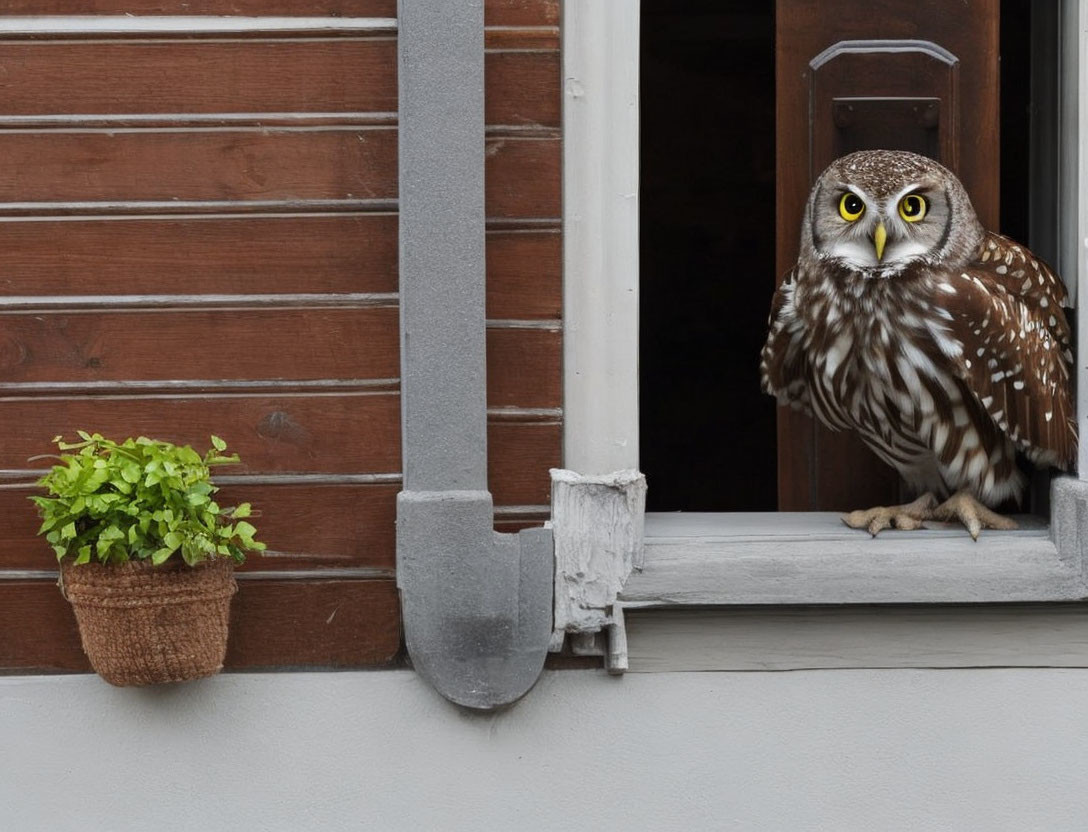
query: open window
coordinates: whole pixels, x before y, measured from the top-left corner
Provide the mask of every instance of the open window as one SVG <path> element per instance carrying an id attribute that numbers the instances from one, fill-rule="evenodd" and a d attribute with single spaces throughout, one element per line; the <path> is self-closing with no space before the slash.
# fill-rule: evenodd
<path id="1" fill-rule="evenodd" d="M 796 10 L 794 41 L 775 40 L 771 12 L 761 3 L 647 3 L 639 56 L 638 9 L 565 9 L 565 357 L 565 467 L 590 475 L 640 466 L 649 477 L 650 512 L 645 519 L 645 560 L 617 596 L 612 620 L 622 622 L 622 609 L 687 606 L 985 603 L 1083 600 L 1088 594 L 1082 563 L 1083 484 L 1075 477 L 1056 481 L 1054 505 L 1016 532 L 987 533 L 980 544 L 944 530 L 884 533 L 876 540 L 845 528 L 829 508 L 854 489 L 868 505 L 879 492 L 897 498 L 898 483 L 885 470 L 859 476 L 873 466 L 823 443 L 813 427 L 776 423 L 775 404 L 758 392 L 757 367 L 773 280 L 793 261 L 804 195 L 827 160 L 882 138 L 890 123 L 913 136 L 907 147 L 942 157 L 968 184 L 984 225 L 1018 236 L 1055 263 L 1074 295 L 1083 267 L 1083 77 L 1084 12 L 1078 4 L 972 3 L 972 26 L 961 26 L 941 7 L 911 5 L 900 21 L 893 3 L 883 10 L 885 30 L 836 3 L 834 21 L 810 3 Z M 774 129 L 782 131 L 788 103 L 799 111 L 796 159 L 774 160 Z M 901 90 L 868 92 L 861 82 L 883 55 L 905 78 Z M 797 70 L 792 103 L 775 96 L 774 53 Z M 642 152 L 630 144 L 640 92 L 631 71 L 642 60 Z M 727 436 L 723 409 L 746 409 L 735 436 Z M 828 43 L 805 40 L 807 29 L 842 25 Z M 642 227 L 632 208 L 641 165 Z M 639 291 L 643 311 L 641 344 L 635 337 Z M 642 381 L 641 399 L 633 401 L 633 386 Z M 634 280 L 640 255 L 645 280 Z M 835 459 L 846 473 L 822 464 Z"/>
<path id="2" fill-rule="evenodd" d="M 1034 201 L 1041 209 L 1055 176 L 1037 175 L 1036 194 L 1031 191 L 1030 160 L 1042 142 L 1031 140 L 1031 125 L 1051 127 L 1057 112 L 1031 97 L 1032 47 L 1040 70 L 1056 58 L 1046 47 L 1056 20 L 1040 5 L 1018 0 L 982 4 L 970 14 L 1001 26 L 961 28 L 949 14 L 909 41 L 884 39 L 896 9 L 844 26 L 851 10 L 809 21 L 799 3 L 780 2 L 777 28 L 774 4 L 746 0 L 718 3 L 643 0 L 641 49 L 640 328 L 640 463 L 650 482 L 648 511 L 846 510 L 907 499 L 896 473 L 849 433 L 833 434 L 806 416 L 779 409 L 752 379 L 766 335 L 768 302 L 778 279 L 795 261 L 800 209 L 812 179 L 833 158 L 854 150 L 881 147 L 919 151 L 961 171 L 983 220 L 1053 264 L 1055 239 L 1035 239 L 1029 226 Z"/>

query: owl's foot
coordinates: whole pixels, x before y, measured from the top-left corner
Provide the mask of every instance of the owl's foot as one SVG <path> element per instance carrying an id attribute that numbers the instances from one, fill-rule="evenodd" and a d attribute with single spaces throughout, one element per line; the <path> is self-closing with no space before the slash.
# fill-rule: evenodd
<path id="1" fill-rule="evenodd" d="M 968 491 L 960 491 L 932 510 L 930 518 L 943 521 L 961 522 L 974 540 L 977 540 L 982 529 L 1012 530 L 1018 528 L 1016 522 L 991 510 L 977 500 Z"/>
<path id="2" fill-rule="evenodd" d="M 922 521 L 930 517 L 937 506 L 937 500 L 933 494 L 927 493 L 908 504 L 895 506 L 879 506 L 866 510 L 858 510 L 842 515 L 843 522 L 851 528 L 867 530 L 874 538 L 880 531 L 890 528 L 905 530 L 912 530 L 922 528 Z"/>

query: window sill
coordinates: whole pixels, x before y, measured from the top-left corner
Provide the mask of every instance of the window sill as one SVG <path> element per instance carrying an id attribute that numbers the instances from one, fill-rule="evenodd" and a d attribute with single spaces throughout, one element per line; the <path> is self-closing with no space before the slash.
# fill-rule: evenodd
<path id="1" fill-rule="evenodd" d="M 1008 532 L 985 530 L 977 543 L 961 528 L 952 526 L 910 532 L 888 531 L 875 538 L 845 527 L 835 513 L 648 513 L 645 520 L 645 557 L 642 570 L 632 574 L 617 599 L 623 608 L 688 606 L 999 603 L 1078 601 L 1088 598 L 1088 587 L 1079 562 L 1062 556 L 1042 518 L 1019 516 L 1020 530 Z"/>
<path id="2" fill-rule="evenodd" d="M 834 513 L 646 514 L 644 567 L 630 575 L 614 606 L 606 664 L 611 672 L 730 671 L 825 669 L 1006 667 L 1088 667 L 1088 608 L 1076 602 L 1088 599 L 1088 586 L 1082 565 L 1082 520 L 1088 517 L 1088 504 L 1082 496 L 1054 515 L 1056 531 L 1040 517 L 1018 516 L 1021 530 L 1010 532 L 985 531 L 976 544 L 962 528 L 941 524 L 916 532 L 883 531 L 877 539 L 845 527 Z"/>

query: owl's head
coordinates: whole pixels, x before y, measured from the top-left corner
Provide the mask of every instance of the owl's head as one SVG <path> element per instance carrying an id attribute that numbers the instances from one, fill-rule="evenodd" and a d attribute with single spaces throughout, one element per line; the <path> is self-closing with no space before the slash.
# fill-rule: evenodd
<path id="1" fill-rule="evenodd" d="M 810 194 L 802 230 L 801 252 L 822 260 L 833 262 L 867 277 L 895 277 L 911 264 L 918 262 L 954 268 L 966 263 L 971 257 L 983 233 L 967 193 L 955 175 L 932 159 L 904 151 L 871 150 L 852 153 L 833 162 L 820 176 Z"/>

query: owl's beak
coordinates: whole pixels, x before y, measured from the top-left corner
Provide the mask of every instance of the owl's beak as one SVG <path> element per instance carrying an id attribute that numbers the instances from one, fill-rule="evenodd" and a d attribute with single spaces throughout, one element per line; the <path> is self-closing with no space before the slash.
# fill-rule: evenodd
<path id="1" fill-rule="evenodd" d="M 877 259 L 879 263 L 882 259 L 886 242 L 887 234 L 884 224 L 880 221 L 875 230 L 873 236 L 873 241 Z"/>

